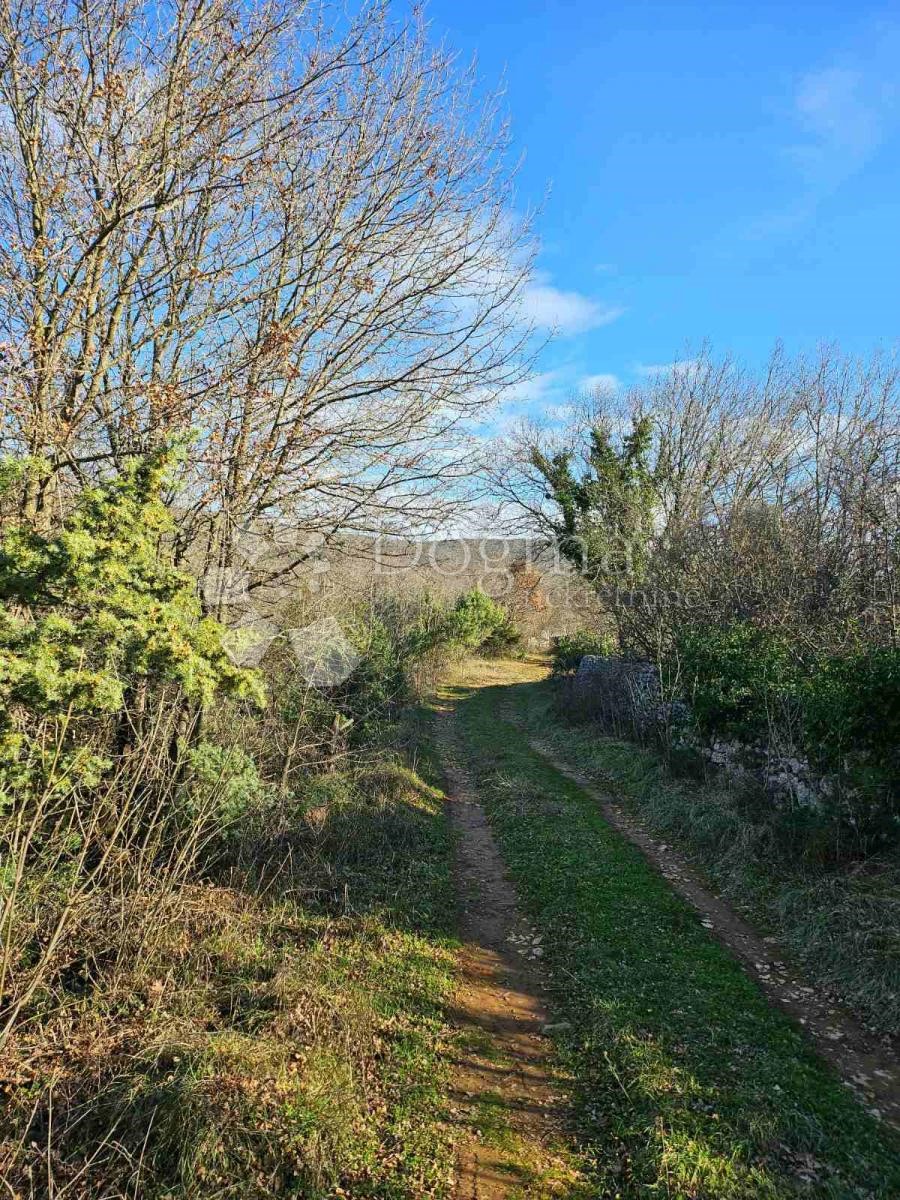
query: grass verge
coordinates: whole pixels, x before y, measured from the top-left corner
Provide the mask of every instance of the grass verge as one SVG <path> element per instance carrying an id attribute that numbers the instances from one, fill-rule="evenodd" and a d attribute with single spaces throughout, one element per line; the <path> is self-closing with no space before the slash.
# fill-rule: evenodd
<path id="1" fill-rule="evenodd" d="M 639 852 L 606 825 L 592 800 L 529 748 L 525 734 L 497 716 L 511 689 L 462 687 L 448 693 L 455 700 L 484 803 L 527 914 L 543 933 L 555 1022 L 569 1025 L 555 1036 L 578 1084 L 578 1114 L 596 1175 L 597 1196 L 727 1198 L 816 1196 L 831 1198 L 892 1197 L 900 1192 L 900 1146 L 820 1063 L 788 1020 L 772 1008 L 734 960 L 708 936 L 695 914 L 646 863 Z"/>
<path id="2" fill-rule="evenodd" d="M 654 832 L 695 860 L 717 891 L 785 946 L 809 977 L 838 996 L 876 1034 L 900 1037 L 900 865 L 895 856 L 835 866 L 806 860 L 773 826 L 770 802 L 719 777 L 707 783 L 673 776 L 658 751 L 602 735 L 594 727 L 565 723 L 556 715 L 552 681 L 512 689 L 519 715 L 533 736 L 538 736 L 571 765 L 596 780 Z M 802 826 L 796 831 L 800 849 L 807 845 Z"/>
<path id="3" fill-rule="evenodd" d="M 181 889 L 158 920 L 155 959 L 130 967 L 128 942 L 141 932 L 97 927 L 88 962 L 65 1005 L 36 1020 L 7 1050 L 0 1071 L 4 1084 L 0 1171 L 15 1195 L 164 1198 L 381 1197 L 401 1200 L 445 1194 L 453 1165 L 445 1118 L 444 1009 L 453 985 L 452 891 L 449 838 L 441 791 L 396 760 L 356 774 L 325 776 L 297 808 L 277 838 L 260 844 L 227 872 Z"/>

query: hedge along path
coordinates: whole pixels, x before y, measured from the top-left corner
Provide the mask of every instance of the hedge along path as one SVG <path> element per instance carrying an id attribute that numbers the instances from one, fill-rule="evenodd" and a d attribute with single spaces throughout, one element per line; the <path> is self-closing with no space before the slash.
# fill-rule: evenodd
<path id="1" fill-rule="evenodd" d="M 456 705 L 471 774 L 527 916 L 544 936 L 544 980 L 558 1048 L 571 1073 L 583 1154 L 590 1160 L 594 1196 L 765 1197 L 892 1198 L 900 1194 L 900 1143 L 891 1129 L 874 1118 L 813 1052 L 807 1037 L 774 1006 L 701 916 L 628 838 L 605 819 L 594 795 L 529 746 L 525 733 L 500 717 L 506 705 L 547 673 L 529 664 L 480 664 L 463 673 L 448 693 Z"/>
<path id="2" fill-rule="evenodd" d="M 569 1108 L 567 1088 L 571 1081 L 563 1074 L 546 1031 L 548 1023 L 539 965 L 542 939 L 521 919 L 515 894 L 466 768 L 455 719 L 448 707 L 436 707 L 436 739 L 445 774 L 450 821 L 456 837 L 455 871 L 462 945 L 457 968 L 458 985 L 451 1017 L 457 1028 L 451 1071 L 450 1116 L 458 1128 L 454 1196 L 461 1200 L 502 1200 L 508 1198 L 590 1197 L 597 1194 L 588 1188 L 579 1158 L 568 1137 Z"/>

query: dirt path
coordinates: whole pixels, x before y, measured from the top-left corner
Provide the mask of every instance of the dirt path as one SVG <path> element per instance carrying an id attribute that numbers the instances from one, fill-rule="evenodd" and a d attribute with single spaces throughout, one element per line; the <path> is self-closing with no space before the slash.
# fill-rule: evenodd
<path id="1" fill-rule="evenodd" d="M 561 773 L 594 799 L 607 822 L 638 848 L 678 894 L 688 901 L 701 915 L 702 924 L 735 955 L 771 1001 L 801 1024 L 819 1052 L 873 1114 L 900 1129 L 900 1063 L 848 1015 L 788 967 L 773 940 L 760 937 L 731 907 L 703 886 L 692 867 L 666 844 L 651 835 L 641 823 L 627 813 L 587 777 L 561 760 L 550 747 L 535 738 L 529 744 Z"/>
<path id="2" fill-rule="evenodd" d="M 540 941 L 519 915 L 515 896 L 482 807 L 478 802 L 465 767 L 452 711 L 437 714 L 438 742 L 447 777 L 451 820 L 457 835 L 456 873 L 463 945 L 454 1017 L 459 1031 L 452 1078 L 451 1112 L 460 1127 L 455 1195 L 461 1200 L 497 1200 L 504 1197 L 538 1197 L 578 1194 L 578 1173 L 566 1150 L 564 1128 L 567 1103 L 564 1080 L 554 1065 L 552 1045 L 544 1032 L 549 1019 L 541 996 Z"/>
<path id="3" fill-rule="evenodd" d="M 900 1072 L 895 1058 L 789 964 L 789 959 L 704 886 L 699 872 L 628 813 L 598 782 L 568 764 L 565 745 L 549 744 L 553 723 L 534 724 L 531 743 L 521 702 L 546 672 L 540 663 L 468 663 L 444 688 L 447 709 L 437 717 L 439 747 L 446 766 L 449 811 L 458 836 L 457 879 L 463 936 L 451 1100 L 453 1119 L 459 1123 L 456 1197 L 582 1198 L 620 1195 L 795 1195 L 798 1184 L 828 1186 L 828 1195 L 900 1196 L 894 1129 L 900 1126 Z M 833 1073 L 818 1065 L 773 1010 L 777 1007 L 797 1021 Z M 528 911 L 548 938 L 545 966 L 540 938 L 522 919 L 514 887 L 528 897 Z M 544 994 L 567 1020 L 548 1023 Z M 693 907 L 711 938 L 702 936 L 681 901 Z M 555 1045 L 575 1077 L 562 1078 Z M 625 845 L 636 845 L 646 864 Z"/>

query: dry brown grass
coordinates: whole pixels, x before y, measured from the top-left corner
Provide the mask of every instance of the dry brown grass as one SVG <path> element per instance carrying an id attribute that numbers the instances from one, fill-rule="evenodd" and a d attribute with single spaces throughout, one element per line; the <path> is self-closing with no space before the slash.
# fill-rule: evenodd
<path id="1" fill-rule="evenodd" d="M 0 1057 L 4 1112 L 0 1172 L 11 1195 L 30 1197 L 316 1196 L 387 1187 L 396 1196 L 429 1195 L 449 1173 L 445 1139 L 435 1130 L 439 1112 L 436 1048 L 443 1031 L 439 1002 L 449 985 L 451 954 L 441 925 L 450 881 L 440 796 L 404 767 L 384 763 L 375 774 L 332 775 L 308 814 L 300 797 L 290 818 L 268 829 L 259 825 L 203 875 L 195 859 L 186 873 L 135 871 L 120 851 L 114 872 L 101 875 L 73 908 L 64 890 L 56 901 L 72 909 L 51 956 L 38 954 L 39 981 L 15 996 L 15 1018 Z M 20 907 L 7 939 L 22 962 L 36 931 L 25 928 Z M 47 875 L 28 886 L 30 897 L 49 882 Z M 131 881 L 116 892 L 115 879 Z"/>

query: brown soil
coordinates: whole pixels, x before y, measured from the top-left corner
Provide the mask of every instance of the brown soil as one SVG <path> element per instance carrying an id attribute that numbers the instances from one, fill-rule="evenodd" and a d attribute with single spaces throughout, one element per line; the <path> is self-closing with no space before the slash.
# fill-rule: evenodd
<path id="1" fill-rule="evenodd" d="M 788 967 L 774 938 L 763 938 L 725 903 L 703 886 L 693 868 L 600 789 L 589 778 L 559 759 L 550 747 L 535 739 L 531 746 L 564 775 L 595 800 L 607 822 L 640 849 L 649 862 L 662 874 L 669 884 L 701 914 L 702 923 L 720 943 L 729 948 L 770 1000 L 802 1025 L 818 1051 L 875 1116 L 900 1129 L 900 1067 L 895 1056 L 863 1030 L 852 1017 Z"/>
<path id="2" fill-rule="evenodd" d="M 515 893 L 464 765 L 452 712 L 441 711 L 437 718 L 438 739 L 448 781 L 449 811 L 457 837 L 456 866 L 460 927 L 464 943 L 460 956 L 460 983 L 455 999 L 456 1048 L 452 1077 L 451 1112 L 459 1127 L 455 1196 L 462 1200 L 498 1200 L 505 1197 L 572 1195 L 579 1176 L 567 1159 L 564 1130 L 567 1101 L 564 1078 L 554 1063 L 551 1042 L 544 1032 L 549 1019 L 541 996 L 540 941 L 519 915 Z"/>

